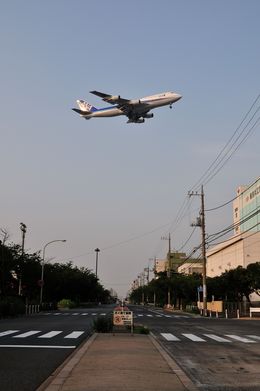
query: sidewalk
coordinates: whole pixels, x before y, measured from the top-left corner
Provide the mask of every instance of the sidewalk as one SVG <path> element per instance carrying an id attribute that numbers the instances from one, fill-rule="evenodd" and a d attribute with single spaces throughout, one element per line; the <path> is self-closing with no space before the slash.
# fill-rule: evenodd
<path id="1" fill-rule="evenodd" d="M 56 375 L 50 377 L 37 391 L 139 391 L 197 391 L 197 389 L 185 374 L 162 348 L 152 336 L 135 334 L 94 334 L 67 362 Z"/>

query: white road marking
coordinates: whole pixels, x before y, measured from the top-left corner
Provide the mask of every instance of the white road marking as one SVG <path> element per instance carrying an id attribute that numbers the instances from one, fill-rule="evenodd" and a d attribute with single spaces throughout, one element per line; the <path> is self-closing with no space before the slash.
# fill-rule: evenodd
<path id="1" fill-rule="evenodd" d="M 162 336 L 168 341 L 180 341 L 180 339 L 173 335 L 174 334 L 168 333 L 161 333 Z"/>
<path id="2" fill-rule="evenodd" d="M 0 345 L 0 349 L 1 347 L 4 348 L 42 348 L 59 349 L 74 349 L 77 347 L 75 346 L 62 346 L 56 345 L 58 346 L 46 345 Z"/>
<path id="3" fill-rule="evenodd" d="M 93 313 L 90 315 L 95 316 L 97 315 L 97 313 Z"/>
<path id="4" fill-rule="evenodd" d="M 206 342 L 205 340 L 193 334 L 186 334 L 182 333 L 182 335 L 191 340 L 195 342 Z"/>
<path id="5" fill-rule="evenodd" d="M 106 316 L 106 313 L 101 313 L 100 316 Z"/>
<path id="6" fill-rule="evenodd" d="M 75 331 L 71 333 L 64 337 L 64 338 L 68 338 L 75 339 L 77 338 L 85 332 L 83 331 Z"/>
<path id="7" fill-rule="evenodd" d="M 63 332 L 61 331 L 51 331 L 47 333 L 40 336 L 37 337 L 39 338 L 52 338 L 57 335 Z"/>
<path id="8" fill-rule="evenodd" d="M 153 315 L 149 314 L 147 314 L 147 317 L 153 317 Z"/>
<path id="9" fill-rule="evenodd" d="M 143 317 L 145 315 L 141 314 L 136 315 L 139 317 Z"/>
<path id="10" fill-rule="evenodd" d="M 260 340 L 260 336 L 252 335 L 247 335 L 247 337 L 252 338 L 258 340 Z"/>
<path id="11" fill-rule="evenodd" d="M 17 332 L 19 332 L 19 330 L 7 330 L 9 331 L 2 332 L 0 333 L 0 337 L 16 333 Z"/>
<path id="12" fill-rule="evenodd" d="M 247 338 L 238 336 L 236 335 L 225 335 L 228 337 L 236 340 L 240 342 L 247 343 L 256 343 L 256 341 L 251 340 Z"/>
<path id="13" fill-rule="evenodd" d="M 169 315 L 163 315 L 167 318 L 171 318 L 173 316 Z"/>
<path id="14" fill-rule="evenodd" d="M 156 317 L 162 317 L 162 315 L 156 315 Z"/>
<path id="15" fill-rule="evenodd" d="M 30 336 L 34 335 L 41 332 L 42 331 L 38 331 L 34 330 L 33 331 L 29 331 L 24 333 L 13 336 L 12 338 L 26 338 Z"/>
<path id="16" fill-rule="evenodd" d="M 88 313 L 83 313 L 80 315 L 84 316 L 88 315 Z"/>
<path id="17" fill-rule="evenodd" d="M 79 313 L 72 313 L 73 316 L 79 315 Z"/>
<path id="18" fill-rule="evenodd" d="M 202 334 L 205 336 L 218 342 L 225 342 L 230 343 L 233 342 L 229 340 L 218 336 L 213 334 Z"/>
<path id="19" fill-rule="evenodd" d="M 62 314 L 60 311 L 59 313 L 56 313 L 52 314 L 57 316 Z"/>

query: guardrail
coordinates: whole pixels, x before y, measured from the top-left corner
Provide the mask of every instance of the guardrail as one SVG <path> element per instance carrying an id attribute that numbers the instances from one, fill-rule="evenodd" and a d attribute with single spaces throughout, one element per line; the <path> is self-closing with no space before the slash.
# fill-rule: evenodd
<path id="1" fill-rule="evenodd" d="M 26 315 L 30 315 L 35 313 L 39 313 L 40 311 L 40 306 L 39 304 L 37 305 L 28 305 L 24 306 L 26 307 Z"/>

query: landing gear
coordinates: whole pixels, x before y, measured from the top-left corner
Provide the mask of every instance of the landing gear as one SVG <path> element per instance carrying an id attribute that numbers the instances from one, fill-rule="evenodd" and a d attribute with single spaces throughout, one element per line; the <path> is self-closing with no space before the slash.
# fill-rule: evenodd
<path id="1" fill-rule="evenodd" d="M 168 106 L 171 108 L 169 109 L 172 109 L 172 105 Z"/>

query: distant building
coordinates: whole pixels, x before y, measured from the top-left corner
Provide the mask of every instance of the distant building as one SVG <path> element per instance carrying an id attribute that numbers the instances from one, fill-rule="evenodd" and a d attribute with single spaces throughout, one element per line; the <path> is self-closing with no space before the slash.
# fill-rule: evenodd
<path id="1" fill-rule="evenodd" d="M 212 277 L 220 275 L 227 270 L 233 269 L 239 266 L 246 268 L 250 263 L 260 262 L 260 177 L 254 183 L 248 186 L 240 186 L 237 190 L 237 197 L 233 203 L 233 212 L 234 236 L 227 240 L 226 240 L 207 251 L 207 276 Z"/>
<path id="2" fill-rule="evenodd" d="M 202 261 L 199 259 L 190 259 L 186 261 L 178 267 L 178 273 L 188 274 L 190 275 L 194 273 L 202 274 L 203 270 L 203 268 Z"/>
<path id="3" fill-rule="evenodd" d="M 167 254 L 167 259 L 165 260 L 156 260 L 155 265 L 155 272 L 157 273 L 164 272 L 168 272 L 169 274 L 173 272 L 176 272 L 185 274 L 202 273 L 202 261 L 199 259 L 193 259 L 189 258 L 187 261 L 187 257 L 186 253 L 181 253 L 174 251 L 176 252 L 171 252 Z"/>
<path id="4" fill-rule="evenodd" d="M 168 252 L 167 256 L 167 260 L 166 269 L 168 272 L 169 270 L 172 271 L 177 272 L 179 266 L 183 264 L 186 260 L 187 256 L 186 253 L 174 252 Z"/>
<path id="5" fill-rule="evenodd" d="M 237 192 L 237 197 L 233 203 L 233 212 L 234 230 L 234 234 L 239 234 L 243 232 L 247 232 L 249 230 L 255 232 L 260 232 L 260 212 L 259 214 L 260 206 L 260 176 L 254 183 L 249 186 L 242 186 L 238 187 Z"/>
<path id="6" fill-rule="evenodd" d="M 161 272 L 165 272 L 167 270 L 166 267 L 167 261 L 165 260 L 157 260 L 156 258 L 155 263 L 155 273 L 157 274 Z"/>

